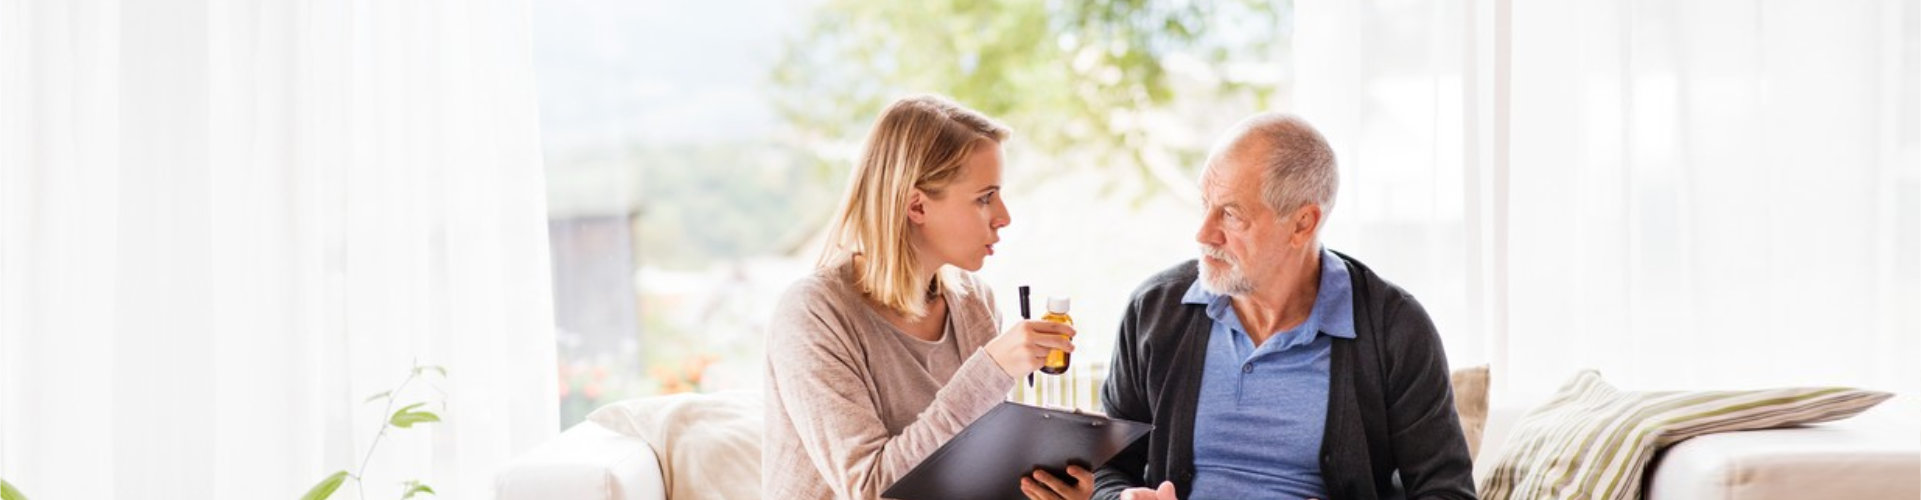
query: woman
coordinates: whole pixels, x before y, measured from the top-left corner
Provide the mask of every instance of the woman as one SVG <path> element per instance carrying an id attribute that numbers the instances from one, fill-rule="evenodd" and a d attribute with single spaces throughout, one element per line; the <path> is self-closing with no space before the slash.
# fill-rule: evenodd
<path id="1" fill-rule="evenodd" d="M 998 241 L 997 231 L 1012 221 L 1000 197 L 1001 143 L 1009 130 L 978 113 L 939 97 L 921 96 L 898 100 L 882 111 L 863 149 L 817 270 L 786 291 L 770 325 L 767 350 L 767 414 L 762 456 L 763 494 L 766 498 L 874 498 L 937 448 L 1003 399 L 1016 381 L 1040 367 L 1049 349 L 1073 350 L 1071 326 L 1024 320 L 996 336 L 1000 319 L 990 290 L 973 276 Z M 1091 495 L 1092 474 L 1073 466 L 1077 489 L 1044 472 L 1021 479 L 1024 491 L 1037 498 L 1086 498 Z"/>

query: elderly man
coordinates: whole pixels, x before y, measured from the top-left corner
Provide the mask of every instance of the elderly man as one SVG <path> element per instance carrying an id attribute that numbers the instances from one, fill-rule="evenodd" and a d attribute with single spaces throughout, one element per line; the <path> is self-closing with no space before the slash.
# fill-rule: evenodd
<path id="1" fill-rule="evenodd" d="M 1453 407 L 1448 368 L 1435 326 L 1414 298 L 1352 257 L 1323 248 L 1317 236 L 1334 202 L 1338 176 L 1332 149 L 1314 128 L 1293 115 L 1261 114 L 1238 124 L 1210 154 L 1201 179 L 1205 217 L 1197 236 L 1202 256 L 1148 278 L 1134 293 L 1121 324 L 1111 374 L 1102 392 L 1106 412 L 1113 417 L 1154 423 L 1155 430 L 1097 471 L 1097 498 L 1286 498 L 1357 499 L 1474 497 L 1469 453 Z"/>

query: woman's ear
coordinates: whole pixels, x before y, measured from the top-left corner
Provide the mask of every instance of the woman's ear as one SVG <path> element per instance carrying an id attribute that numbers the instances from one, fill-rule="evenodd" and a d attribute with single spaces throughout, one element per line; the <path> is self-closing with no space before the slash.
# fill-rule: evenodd
<path id="1" fill-rule="evenodd" d="M 926 215 L 926 203 L 928 198 L 925 192 L 917 187 L 910 190 L 907 205 L 907 216 L 910 222 L 917 225 L 925 223 Z"/>

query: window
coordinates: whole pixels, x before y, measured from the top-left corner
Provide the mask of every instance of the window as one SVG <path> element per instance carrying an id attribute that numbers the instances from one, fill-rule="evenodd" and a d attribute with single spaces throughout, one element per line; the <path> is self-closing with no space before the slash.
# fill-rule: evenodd
<path id="1" fill-rule="evenodd" d="M 1255 109 L 1283 107 L 1287 88 L 1287 4 L 1211 3 L 1143 7 L 1124 2 L 992 4 L 864 0 L 801 4 L 768 1 L 634 5 L 629 2 L 578 0 L 537 4 L 535 31 L 549 195 L 563 425 L 570 425 L 601 404 L 625 398 L 683 391 L 757 390 L 768 318 L 783 289 L 812 269 L 859 143 L 882 104 L 915 91 L 944 94 L 1010 124 L 1016 131 L 1007 148 L 1007 200 L 1015 220 L 981 274 L 995 289 L 1005 318 L 1017 318 L 1016 286 L 1033 285 L 1037 309 L 1049 295 L 1069 295 L 1084 339 L 1075 367 L 1096 372 L 1107 361 L 1115 325 L 1128 294 L 1144 277 L 1193 255 L 1194 181 L 1201 158 L 1217 133 Z M 1092 407 L 1091 391 L 1082 390 L 1081 406 Z"/>

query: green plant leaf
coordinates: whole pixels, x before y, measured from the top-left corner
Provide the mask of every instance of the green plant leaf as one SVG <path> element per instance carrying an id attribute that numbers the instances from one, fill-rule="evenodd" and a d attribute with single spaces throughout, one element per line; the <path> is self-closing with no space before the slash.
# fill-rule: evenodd
<path id="1" fill-rule="evenodd" d="M 390 391 L 384 391 L 374 395 L 370 396 L 363 401 L 363 404 L 390 397 L 393 391 L 389 390 Z"/>
<path id="2" fill-rule="evenodd" d="M 348 471 L 342 470 L 329 475 L 311 488 L 306 494 L 301 497 L 301 500 L 324 500 L 330 497 L 342 484 L 348 476 Z"/>
<path id="3" fill-rule="evenodd" d="M 0 500 L 27 500 L 27 497 L 11 484 L 0 478 Z"/>
<path id="4" fill-rule="evenodd" d="M 434 413 L 426 411 L 413 411 L 427 403 L 422 402 L 409 405 L 398 410 L 390 417 L 389 424 L 399 428 L 410 428 L 415 424 L 441 421 L 440 417 Z"/>
<path id="5" fill-rule="evenodd" d="M 437 496 L 437 494 L 432 488 L 427 485 L 423 484 L 416 480 L 411 480 L 403 484 L 407 489 L 401 500 L 406 500 L 411 498 L 418 494 L 423 493 Z"/>
<path id="6" fill-rule="evenodd" d="M 447 376 L 447 371 L 444 367 L 437 365 L 423 365 L 414 367 L 413 372 L 416 374 L 422 374 L 429 371 L 437 372 L 443 377 Z"/>

